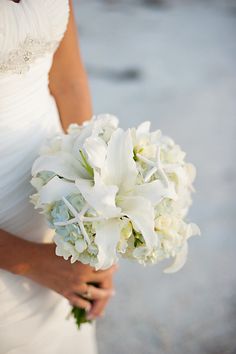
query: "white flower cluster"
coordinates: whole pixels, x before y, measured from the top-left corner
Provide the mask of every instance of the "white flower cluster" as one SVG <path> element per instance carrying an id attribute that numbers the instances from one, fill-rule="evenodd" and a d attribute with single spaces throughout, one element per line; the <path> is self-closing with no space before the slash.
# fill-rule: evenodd
<path id="1" fill-rule="evenodd" d="M 173 272 L 183 267 L 187 254 L 187 242 L 190 236 L 200 233 L 198 227 L 191 223 L 187 224 L 184 219 L 191 203 L 192 184 L 195 177 L 195 168 L 184 161 L 185 153 L 169 138 L 162 135 L 160 131 L 150 132 L 150 122 L 145 122 L 139 126 L 125 131 L 118 127 L 118 118 L 104 113 L 81 125 L 71 124 L 68 129 L 68 134 L 57 135 L 44 146 L 32 168 L 32 184 L 38 192 L 31 196 L 31 201 L 46 217 L 51 228 L 55 229 L 56 254 L 74 262 L 78 260 L 99 269 L 105 269 L 117 262 L 119 257 L 133 259 L 143 264 L 154 263 L 173 256 L 175 262 L 164 271 Z"/>

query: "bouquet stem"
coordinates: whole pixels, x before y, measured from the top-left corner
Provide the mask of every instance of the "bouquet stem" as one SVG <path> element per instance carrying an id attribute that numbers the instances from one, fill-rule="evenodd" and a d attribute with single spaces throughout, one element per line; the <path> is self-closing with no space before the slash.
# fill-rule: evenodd
<path id="1" fill-rule="evenodd" d="M 87 314 L 85 310 L 85 309 L 77 307 L 73 306 L 75 307 L 72 307 L 71 313 L 75 319 L 78 329 L 80 329 L 81 325 L 85 323 L 92 323 L 90 322 L 92 321 L 87 319 Z"/>
<path id="2" fill-rule="evenodd" d="M 80 329 L 81 325 L 85 323 L 91 323 L 92 321 L 87 319 L 87 313 L 85 309 L 79 307 L 73 306 L 70 313 L 75 319 L 78 329 Z M 88 285 L 93 285 L 91 286 L 99 287 L 99 284 L 91 282 L 89 282 Z M 92 305 L 92 300 L 90 300 L 90 301 Z M 86 300 L 88 301 L 89 300 L 85 298 L 85 300 Z"/>

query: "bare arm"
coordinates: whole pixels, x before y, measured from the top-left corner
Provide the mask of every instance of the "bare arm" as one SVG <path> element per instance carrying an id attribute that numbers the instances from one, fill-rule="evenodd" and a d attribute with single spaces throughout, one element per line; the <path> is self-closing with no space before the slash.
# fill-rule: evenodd
<path id="1" fill-rule="evenodd" d="M 3 230 L 0 230 L 0 268 L 8 271 L 15 274 L 23 275 L 27 274 L 32 266 L 32 261 L 35 256 L 35 248 L 36 244 L 33 243 L 15 236 Z"/>
<path id="2" fill-rule="evenodd" d="M 49 88 L 56 101 L 58 108 L 63 129 L 66 130 L 69 124 L 75 122 L 80 123 L 92 117 L 92 108 L 88 82 L 86 73 L 81 58 L 78 39 L 77 32 L 71 0 L 70 1 L 70 16 L 66 32 L 62 41 L 54 56 L 53 64 L 49 76 Z"/>

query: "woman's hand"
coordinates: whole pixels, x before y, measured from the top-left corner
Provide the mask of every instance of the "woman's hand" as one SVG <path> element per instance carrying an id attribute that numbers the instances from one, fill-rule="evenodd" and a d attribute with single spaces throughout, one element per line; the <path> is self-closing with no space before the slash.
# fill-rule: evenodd
<path id="1" fill-rule="evenodd" d="M 55 291 L 69 300 L 71 305 L 89 310 L 88 319 L 92 319 L 103 314 L 104 309 L 110 297 L 114 295 L 112 280 L 113 273 L 117 268 L 117 266 L 113 266 L 106 270 L 95 271 L 95 269 L 87 265 L 77 262 L 71 265 L 70 261 L 66 261 L 61 257 L 55 256 L 55 244 L 34 244 L 34 247 L 32 263 L 28 270 L 23 275 L 28 277 L 40 284 Z M 92 283 L 98 286 L 91 285 L 86 283 Z"/>
<path id="2" fill-rule="evenodd" d="M 71 264 L 70 261 L 66 261 L 61 257 L 55 255 L 55 243 L 48 244 L 36 243 L 22 239 L 0 229 L 0 268 L 15 274 L 25 276 L 42 285 L 55 291 L 69 300 L 71 304 L 77 307 L 85 308 L 89 312 L 87 317 L 93 318 L 102 315 L 105 307 L 109 299 L 114 293 L 112 282 L 112 278 L 117 266 L 113 266 L 107 270 L 96 271 L 91 267 L 78 262 Z M 96 286 L 86 283 L 94 283 Z"/>

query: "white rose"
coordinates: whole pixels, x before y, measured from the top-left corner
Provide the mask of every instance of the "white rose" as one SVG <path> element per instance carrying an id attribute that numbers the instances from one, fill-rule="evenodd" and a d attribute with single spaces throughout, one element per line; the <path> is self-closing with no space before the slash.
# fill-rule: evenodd
<path id="1" fill-rule="evenodd" d="M 159 216 L 159 217 L 155 219 L 155 228 L 158 230 L 165 230 L 169 228 L 171 226 L 172 222 L 172 218 L 168 215 L 163 215 Z"/>

